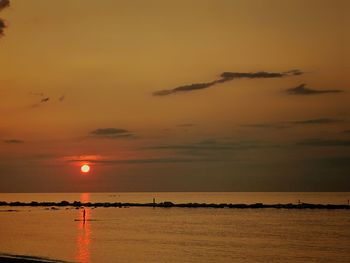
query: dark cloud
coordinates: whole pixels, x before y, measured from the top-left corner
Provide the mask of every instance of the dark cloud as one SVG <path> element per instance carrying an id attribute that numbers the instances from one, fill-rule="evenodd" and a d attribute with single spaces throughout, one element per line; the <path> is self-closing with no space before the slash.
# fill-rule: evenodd
<path id="1" fill-rule="evenodd" d="M 279 78 L 288 76 L 299 75 L 304 74 L 299 70 L 292 70 L 290 71 L 284 72 L 278 73 L 280 72 L 266 72 L 262 71 L 262 72 L 249 73 L 229 72 L 225 72 L 221 74 L 221 78 L 226 80 L 230 80 L 240 78 L 247 78 L 251 79 L 258 78 Z"/>
<path id="2" fill-rule="evenodd" d="M 343 133 L 345 133 L 350 134 L 350 130 L 344 130 Z"/>
<path id="3" fill-rule="evenodd" d="M 44 97 L 46 98 L 41 99 L 40 103 L 44 103 L 49 101 L 51 99 L 48 97 Z"/>
<path id="4" fill-rule="evenodd" d="M 3 21 L 0 17 L 0 37 L 3 36 L 4 32 L 4 28 L 6 28 L 6 26 L 4 20 Z"/>
<path id="5" fill-rule="evenodd" d="M 99 128 L 89 133 L 95 137 L 108 138 L 114 139 L 117 138 L 133 137 L 135 135 L 129 131 L 125 129 L 117 128 Z"/>
<path id="6" fill-rule="evenodd" d="M 41 106 L 41 105 L 49 102 L 49 101 L 53 101 L 51 99 L 51 97 L 45 96 L 45 94 L 41 92 L 30 92 L 30 95 L 35 96 L 43 97 L 40 100 L 40 101 L 30 107 L 35 108 Z M 58 96 L 58 100 L 59 102 L 63 102 L 65 100 L 66 96 L 64 94 L 59 97 Z"/>
<path id="7" fill-rule="evenodd" d="M 312 146 L 326 146 L 324 147 L 331 146 L 342 146 L 346 147 L 350 146 L 350 140 L 332 139 L 313 138 L 309 139 L 303 140 L 297 143 L 297 145 Z"/>
<path id="8" fill-rule="evenodd" d="M 43 104 L 48 103 L 50 99 L 50 97 L 45 97 L 43 98 L 38 102 L 37 103 L 32 105 L 31 107 L 34 108 L 36 108 L 42 105 Z M 39 93 L 35 94 L 35 95 L 39 96 L 43 96 Z M 32 95 L 34 95 L 33 93 Z"/>
<path id="9" fill-rule="evenodd" d="M 157 91 L 152 94 L 155 96 L 164 96 L 173 94 L 181 92 L 187 92 L 196 90 L 205 89 L 213 86 L 217 84 L 223 83 L 227 81 L 231 81 L 235 79 L 248 78 L 248 79 L 265 78 L 279 78 L 289 76 L 294 76 L 304 74 L 299 70 L 292 70 L 285 72 L 263 72 L 265 71 L 252 73 L 230 72 L 223 72 L 220 76 L 220 78 L 211 82 L 201 83 L 194 83 L 189 85 L 185 85 L 181 86 L 171 89 Z"/>
<path id="10" fill-rule="evenodd" d="M 217 151 L 225 150 L 228 151 L 232 150 L 253 149 L 265 147 L 268 145 L 258 141 L 239 141 L 233 142 L 231 141 L 221 142 L 214 140 L 206 140 L 194 143 L 180 144 L 160 145 L 147 147 L 146 149 L 169 150 L 188 150 L 192 151 L 194 150 Z"/>
<path id="11" fill-rule="evenodd" d="M 0 0 L 0 12 L 4 9 L 10 6 L 10 1 L 8 0 Z M 1 17 L 0 20 L 0 37 L 3 36 L 4 32 L 5 27 L 6 29 L 6 24 L 4 20 Z"/>
<path id="12" fill-rule="evenodd" d="M 286 90 L 287 92 L 288 93 L 292 95 L 314 95 L 330 93 L 339 93 L 344 91 L 342 90 L 335 89 L 323 90 L 318 90 L 306 87 L 306 84 L 302 84 L 298 86 L 293 88 L 291 88 Z"/>
<path id="13" fill-rule="evenodd" d="M 8 0 L 0 0 L 0 10 L 1 12 L 4 8 L 9 7 L 10 3 L 10 1 Z"/>
<path id="14" fill-rule="evenodd" d="M 318 119 L 313 119 L 297 121 L 291 121 L 288 123 L 297 124 L 315 124 L 329 124 L 343 122 L 343 120 L 330 118 L 316 118 Z"/>
<path id="15" fill-rule="evenodd" d="M 285 75 L 292 75 L 296 76 L 301 75 L 304 73 L 300 70 L 298 69 L 294 69 L 289 71 L 284 72 Z"/>
<path id="16" fill-rule="evenodd" d="M 142 164 L 163 163 L 187 163 L 200 162 L 217 161 L 216 159 L 212 159 L 190 158 L 179 158 L 167 157 L 169 158 L 164 158 L 132 159 L 97 159 L 99 160 L 93 159 L 72 159 L 67 161 L 72 162 L 85 162 L 94 163 L 113 164 Z"/>
<path id="17" fill-rule="evenodd" d="M 330 124 L 343 122 L 345 121 L 340 119 L 326 118 L 317 118 L 315 119 L 300 120 L 294 121 L 277 122 L 273 123 L 266 123 L 248 124 L 240 125 L 240 127 L 255 128 L 267 128 L 282 129 L 297 125 L 315 125 Z"/>
<path id="18" fill-rule="evenodd" d="M 288 123 L 278 122 L 280 123 L 264 123 L 250 124 L 240 125 L 240 127 L 255 128 L 266 128 L 279 129 L 283 129 L 289 127 Z"/>
<path id="19" fill-rule="evenodd" d="M 176 88 L 168 90 L 162 90 L 154 92 L 153 95 L 158 96 L 163 96 L 172 94 L 180 92 L 183 92 L 196 90 L 209 88 L 217 83 L 216 81 L 212 81 L 214 82 L 202 83 L 195 83 L 188 85 L 180 86 Z"/>
<path id="20" fill-rule="evenodd" d="M 25 142 L 23 140 L 15 139 L 10 139 L 2 141 L 5 143 L 12 144 L 20 144 Z"/>

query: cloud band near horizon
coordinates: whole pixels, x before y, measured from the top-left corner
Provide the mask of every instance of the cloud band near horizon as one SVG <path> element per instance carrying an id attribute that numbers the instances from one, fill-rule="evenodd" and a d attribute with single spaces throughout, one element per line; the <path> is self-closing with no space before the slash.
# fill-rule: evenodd
<path id="1" fill-rule="evenodd" d="M 10 6 L 10 1 L 8 0 L 0 0 L 0 12 L 4 9 Z M 6 28 L 6 24 L 4 20 L 1 17 L 0 19 L 0 39 L 4 34 L 4 29 Z"/>
<path id="2" fill-rule="evenodd" d="M 211 87 L 215 85 L 236 79 L 240 79 L 244 78 L 248 79 L 269 78 L 280 78 L 290 76 L 295 76 L 303 74 L 303 72 L 299 70 L 295 69 L 296 70 L 292 70 L 284 72 L 264 72 L 266 71 L 256 72 L 245 73 L 239 72 L 224 72 L 221 74 L 219 79 L 210 82 L 200 83 L 195 83 L 187 85 L 180 86 L 172 89 L 168 89 L 156 91 L 152 94 L 155 96 L 164 96 L 173 94 L 193 91 L 197 90 L 204 89 Z"/>
<path id="3" fill-rule="evenodd" d="M 338 93 L 343 92 L 343 90 L 335 89 L 322 90 L 314 89 L 307 87 L 306 84 L 302 84 L 295 87 L 287 89 L 286 92 L 291 95 L 299 95 L 303 96 L 324 94 L 331 93 Z"/>

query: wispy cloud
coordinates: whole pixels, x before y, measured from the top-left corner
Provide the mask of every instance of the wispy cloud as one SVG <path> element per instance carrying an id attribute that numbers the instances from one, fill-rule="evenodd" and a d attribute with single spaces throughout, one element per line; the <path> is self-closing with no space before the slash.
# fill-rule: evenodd
<path id="1" fill-rule="evenodd" d="M 177 144 L 160 145 L 154 146 L 145 147 L 145 149 L 166 150 L 188 150 L 192 151 L 194 150 L 217 151 L 230 151 L 235 150 L 252 149 L 261 148 L 271 146 L 259 141 L 226 141 L 220 142 L 216 140 L 210 140 L 205 140 L 198 142 L 193 143 Z"/>
<path id="2" fill-rule="evenodd" d="M 29 95 L 36 96 L 38 96 L 43 97 L 44 95 L 44 93 L 42 92 L 30 92 Z"/>
<path id="3" fill-rule="evenodd" d="M 345 121 L 341 119 L 327 118 L 316 118 L 314 119 L 299 120 L 293 121 L 285 121 L 269 123 L 265 123 L 249 124 L 240 125 L 240 127 L 255 128 L 266 128 L 281 129 L 288 128 L 292 126 L 307 125 L 322 125 L 338 123 L 344 122 Z"/>
<path id="4" fill-rule="evenodd" d="M 64 94 L 62 95 L 58 98 L 59 101 L 62 102 L 66 99 L 66 95 Z"/>
<path id="5" fill-rule="evenodd" d="M 197 90 L 206 89 L 215 85 L 236 79 L 240 79 L 245 78 L 249 79 L 266 78 L 280 78 L 290 76 L 294 76 L 304 74 L 299 70 L 290 70 L 292 71 L 280 72 L 263 72 L 265 71 L 249 73 L 235 72 L 224 72 L 221 74 L 219 79 L 210 82 L 200 83 L 195 83 L 187 85 L 180 86 L 172 89 L 168 89 L 157 91 L 152 94 L 155 96 L 164 96 L 173 94 L 178 93 L 188 92 Z"/>
<path id="6" fill-rule="evenodd" d="M 30 92 L 29 95 L 39 97 L 41 97 L 39 101 L 32 105 L 31 107 L 34 108 L 40 107 L 40 106 L 49 102 L 49 101 L 53 101 L 52 97 L 46 95 L 45 93 L 41 92 Z M 63 102 L 66 98 L 66 95 L 64 94 L 62 94 L 58 99 L 59 102 Z M 54 98 L 56 100 L 57 98 L 58 97 Z"/>
<path id="7" fill-rule="evenodd" d="M 49 101 L 50 99 L 50 97 L 44 97 L 46 98 L 42 98 L 40 102 L 40 103 L 44 103 Z"/>
<path id="8" fill-rule="evenodd" d="M 8 0 L 0 0 L 0 12 L 4 9 L 10 6 L 10 1 Z M 4 20 L 1 17 L 0 20 L 0 37 L 2 37 L 4 33 L 4 29 L 6 28 L 6 24 Z"/>
<path id="9" fill-rule="evenodd" d="M 195 125 L 196 124 L 189 123 L 186 123 L 177 125 L 179 127 L 187 127 L 185 128 L 190 127 L 194 127 Z"/>
<path id="10" fill-rule="evenodd" d="M 266 128 L 279 129 L 283 129 L 289 127 L 288 123 L 284 122 L 277 122 L 275 123 L 262 123 L 250 124 L 246 124 L 240 125 L 240 127 L 247 128 Z"/>
<path id="11" fill-rule="evenodd" d="M 312 139 L 307 139 L 297 142 L 297 145 L 312 146 L 321 146 L 325 147 L 330 146 L 341 146 L 346 147 L 350 146 L 350 140 L 332 139 L 314 138 L 310 138 Z"/>
<path id="12" fill-rule="evenodd" d="M 153 95 L 158 96 L 163 96 L 172 94 L 180 92 L 184 92 L 197 90 L 209 88 L 217 83 L 217 81 L 212 81 L 214 82 L 202 83 L 195 83 L 188 85 L 180 86 L 173 89 L 166 90 L 162 90 L 154 92 Z"/>
<path id="13" fill-rule="evenodd" d="M 279 78 L 289 76 L 294 76 L 303 74 L 304 73 L 299 70 L 290 70 L 292 71 L 280 72 L 263 72 L 265 71 L 260 72 L 250 73 L 230 72 L 225 72 L 221 74 L 221 78 L 227 80 L 231 80 L 241 78 L 255 79 L 256 78 Z"/>
<path id="14" fill-rule="evenodd" d="M 0 0 L 0 11 L 5 8 L 9 6 L 10 5 L 10 1 L 8 0 Z"/>
<path id="15" fill-rule="evenodd" d="M 319 118 L 315 119 L 302 120 L 296 121 L 291 121 L 288 123 L 295 124 L 304 124 L 306 125 L 311 124 L 309 125 L 318 124 L 329 124 L 342 122 L 344 121 L 340 119 L 326 118 Z"/>
<path id="16" fill-rule="evenodd" d="M 43 104 L 47 103 L 48 101 L 49 103 L 50 97 L 42 97 L 44 98 L 40 99 L 40 101 L 36 103 L 31 106 L 32 108 L 36 108 L 42 105 Z"/>
<path id="17" fill-rule="evenodd" d="M 3 140 L 4 143 L 13 144 L 19 144 L 24 143 L 24 141 L 19 139 L 10 139 L 6 140 Z"/>
<path id="18" fill-rule="evenodd" d="M 330 93 L 338 93 L 343 92 L 343 90 L 333 89 L 324 90 L 320 90 L 309 88 L 305 85 L 307 84 L 302 84 L 300 85 L 286 90 L 287 92 L 288 93 L 292 95 L 316 95 Z"/>
<path id="19" fill-rule="evenodd" d="M 95 130 L 90 132 L 90 136 L 91 135 L 96 138 L 107 138 L 114 139 L 121 138 L 132 137 L 135 135 L 129 131 L 125 129 L 119 128 L 99 128 Z"/>
<path id="20" fill-rule="evenodd" d="M 63 161 L 70 162 L 85 162 L 99 164 L 141 164 L 164 163 L 187 163 L 209 161 L 217 161 L 216 159 L 208 158 L 184 158 L 168 156 L 169 157 L 164 157 L 142 158 L 130 158 L 124 159 L 116 158 L 112 156 L 90 155 L 85 155 L 81 156 L 65 156 L 61 158 Z"/>
<path id="21" fill-rule="evenodd" d="M 215 159 L 211 159 L 205 158 L 207 159 L 195 158 L 176 158 L 171 157 L 167 158 L 151 158 L 129 159 L 92 159 L 94 160 L 86 159 L 85 160 L 79 159 L 72 159 L 68 161 L 73 162 L 84 162 L 106 164 L 142 164 L 163 163 L 188 163 L 199 162 L 218 161 Z"/>

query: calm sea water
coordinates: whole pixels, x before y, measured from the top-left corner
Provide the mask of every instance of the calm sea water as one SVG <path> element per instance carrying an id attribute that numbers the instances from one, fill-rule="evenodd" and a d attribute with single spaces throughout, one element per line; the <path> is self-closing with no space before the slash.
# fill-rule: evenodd
<path id="1" fill-rule="evenodd" d="M 82 218 L 82 209 L 61 208 L 57 210 L 41 208 L 0 207 L 0 253 L 19 254 L 46 257 L 74 262 L 328 262 L 350 262 L 350 210 L 344 210 L 227 209 L 195 208 L 147 208 L 143 207 L 86 209 L 87 218 L 92 220 L 84 223 L 75 219 Z M 224 203 L 293 203 L 300 202 L 345 204 L 350 197 L 350 193 L 104 193 L 60 194 L 0 194 L 0 201 L 62 201 L 60 200 L 91 202 L 151 202 L 154 196 L 157 202 L 170 201 L 177 203 L 191 202 Z M 18 209 L 18 212 L 7 212 L 6 209 Z"/>

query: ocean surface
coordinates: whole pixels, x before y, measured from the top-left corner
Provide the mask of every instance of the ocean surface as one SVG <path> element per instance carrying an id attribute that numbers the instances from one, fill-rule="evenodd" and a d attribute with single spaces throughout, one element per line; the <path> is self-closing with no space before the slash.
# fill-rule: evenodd
<path id="1" fill-rule="evenodd" d="M 74 208 L 14 207 L 2 206 L 0 210 L 0 254 L 12 254 L 44 257 L 72 262 L 254 262 L 350 262 L 350 210 L 282 209 L 225 209 L 203 208 L 159 208 L 143 207 L 86 209 L 87 222 L 75 221 L 83 218 L 83 210 Z M 122 202 L 132 202 L 147 203 L 156 198 L 156 202 L 170 201 L 176 203 L 187 203 L 191 202 L 204 203 L 295 203 L 299 202 L 327 204 L 346 204 L 350 198 L 350 193 L 216 193 L 189 193 L 86 193 L 10 194 L 0 193 L 0 201 L 19 201 L 24 202 L 43 201 Z"/>

